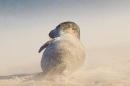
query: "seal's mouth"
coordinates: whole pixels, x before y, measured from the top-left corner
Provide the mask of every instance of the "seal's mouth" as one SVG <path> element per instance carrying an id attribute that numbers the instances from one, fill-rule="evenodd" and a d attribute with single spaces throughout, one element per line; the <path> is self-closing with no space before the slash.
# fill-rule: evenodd
<path id="1" fill-rule="evenodd" d="M 50 39 L 51 38 L 54 38 L 54 30 L 51 30 L 49 34 Z"/>

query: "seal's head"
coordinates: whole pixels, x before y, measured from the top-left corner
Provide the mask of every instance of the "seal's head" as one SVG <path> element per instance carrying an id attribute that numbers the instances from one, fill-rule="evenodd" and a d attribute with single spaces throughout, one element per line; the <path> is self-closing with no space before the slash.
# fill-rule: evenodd
<path id="1" fill-rule="evenodd" d="M 68 21 L 69 22 L 64 22 L 58 25 L 54 30 L 50 31 L 49 36 L 51 37 L 49 38 L 53 38 L 52 39 L 48 41 L 39 49 L 39 53 L 50 44 L 54 41 L 55 41 L 55 38 L 62 36 L 68 35 L 69 33 L 69 37 L 72 36 L 77 38 L 80 39 L 80 29 L 76 23 Z"/>
<path id="2" fill-rule="evenodd" d="M 72 22 L 64 22 L 60 24 L 56 27 L 56 28 L 49 33 L 50 38 L 54 38 L 66 35 L 66 34 L 70 34 L 78 38 L 79 40 L 80 38 L 80 29 L 76 23 Z"/>

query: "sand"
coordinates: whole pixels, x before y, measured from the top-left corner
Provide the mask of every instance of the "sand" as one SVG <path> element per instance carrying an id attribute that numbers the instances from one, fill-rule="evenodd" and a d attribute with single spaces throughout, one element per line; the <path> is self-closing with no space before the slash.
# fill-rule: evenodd
<path id="1" fill-rule="evenodd" d="M 86 61 L 84 65 L 81 69 L 70 76 L 66 78 L 57 77 L 56 76 L 54 80 L 46 79 L 39 78 L 43 75 L 41 74 L 40 76 L 41 71 L 40 67 L 31 65 L 30 64 L 16 67 L 8 69 L 2 70 L 0 70 L 0 86 L 130 86 L 130 44 L 128 43 L 123 43 L 125 44 L 115 45 L 104 46 L 94 47 L 87 47 L 86 50 L 87 55 L 86 57 Z M 29 71 L 28 68 L 32 68 L 33 69 L 31 73 L 29 72 L 24 73 L 26 72 L 24 71 Z"/>

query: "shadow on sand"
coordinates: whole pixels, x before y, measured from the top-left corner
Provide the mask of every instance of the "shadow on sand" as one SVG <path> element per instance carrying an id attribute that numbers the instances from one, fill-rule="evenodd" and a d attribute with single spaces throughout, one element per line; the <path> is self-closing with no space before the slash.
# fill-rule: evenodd
<path id="1" fill-rule="evenodd" d="M 24 78 L 24 81 L 23 82 L 34 80 L 34 81 L 38 81 L 43 80 L 44 76 L 43 72 L 41 72 L 39 73 L 26 74 L 17 74 L 5 76 L 0 76 L 0 80 L 5 80 L 17 78 Z"/>

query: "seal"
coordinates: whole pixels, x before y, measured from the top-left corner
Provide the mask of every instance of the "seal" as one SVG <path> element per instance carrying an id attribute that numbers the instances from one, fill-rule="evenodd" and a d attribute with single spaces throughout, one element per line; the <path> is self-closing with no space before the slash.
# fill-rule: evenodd
<path id="1" fill-rule="evenodd" d="M 80 68 L 81 68 L 85 61 L 85 50 L 81 42 L 80 41 L 80 29 L 76 23 L 68 21 L 69 22 L 64 22 L 60 24 L 54 29 L 51 32 L 50 30 L 49 36 L 51 39 L 44 44 L 39 50 L 39 54 L 44 48 L 46 48 L 43 54 L 41 61 L 41 67 L 45 76 L 51 76 L 58 75 L 67 76 L 71 74 Z"/>

